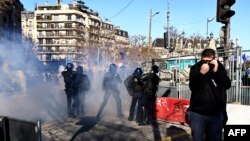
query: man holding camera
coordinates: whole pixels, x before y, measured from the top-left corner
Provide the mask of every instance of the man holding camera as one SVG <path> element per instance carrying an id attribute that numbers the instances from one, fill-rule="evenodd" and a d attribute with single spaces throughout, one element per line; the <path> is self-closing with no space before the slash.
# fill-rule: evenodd
<path id="1" fill-rule="evenodd" d="M 197 63 L 191 67 L 189 78 L 190 81 L 189 84 L 191 91 L 190 105 L 187 111 L 188 121 L 191 128 L 193 141 L 222 141 L 222 130 L 227 121 L 226 104 L 227 100 L 226 99 L 226 90 L 231 87 L 231 82 L 224 67 L 216 58 L 215 50 L 207 48 L 209 49 L 204 49 L 201 55 L 201 60 Z"/>

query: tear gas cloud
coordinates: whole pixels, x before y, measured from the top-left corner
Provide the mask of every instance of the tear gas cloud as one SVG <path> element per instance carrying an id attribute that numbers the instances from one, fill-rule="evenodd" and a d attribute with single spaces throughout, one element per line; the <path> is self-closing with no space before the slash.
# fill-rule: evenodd
<path id="1" fill-rule="evenodd" d="M 65 66 L 60 66 L 54 79 L 47 79 L 46 83 L 41 71 L 38 69 L 41 64 L 37 61 L 29 42 L 30 41 L 23 41 L 21 45 L 20 42 L 11 41 L 6 39 L 1 39 L 0 50 L 0 69 L 1 73 L 0 82 L 0 102 L 2 106 L 0 106 L 0 116 L 7 116 L 32 121 L 40 120 L 44 121 L 55 120 L 61 120 L 67 117 L 66 99 L 66 95 L 64 92 L 64 83 L 62 77 L 58 77 Z M 85 95 L 85 114 L 91 116 L 95 116 L 100 106 L 103 99 L 104 93 L 101 88 L 104 73 L 108 69 L 108 65 L 114 62 L 108 62 L 112 59 L 107 59 L 105 63 L 107 65 L 98 65 L 96 62 L 96 55 L 89 55 L 87 61 L 79 62 L 80 65 L 84 66 L 85 71 L 92 70 L 92 74 L 86 72 L 90 78 L 91 82 L 91 90 Z M 124 115 L 127 117 L 129 110 L 131 99 L 122 83 L 119 87 L 120 89 L 120 94 L 122 101 L 122 107 Z M 105 118 L 116 117 L 116 104 L 112 95 L 102 114 Z M 122 70 L 121 74 L 124 80 L 124 75 L 131 72 L 131 70 L 127 71 Z"/>

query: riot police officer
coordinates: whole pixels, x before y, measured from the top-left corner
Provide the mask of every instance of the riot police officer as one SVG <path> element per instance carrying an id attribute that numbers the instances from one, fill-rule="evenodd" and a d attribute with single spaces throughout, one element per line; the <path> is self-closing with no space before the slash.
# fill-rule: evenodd
<path id="1" fill-rule="evenodd" d="M 159 67 L 157 65 L 153 65 L 151 68 L 151 72 L 146 75 L 142 79 L 145 85 L 144 93 L 142 102 L 145 107 L 146 111 L 146 115 L 145 119 L 148 124 L 154 124 L 156 121 L 156 111 L 155 107 L 156 97 L 156 93 L 158 89 L 158 87 L 160 80 L 159 76 L 156 74 L 159 73 Z"/>
<path id="2" fill-rule="evenodd" d="M 75 103 L 77 99 L 77 93 L 76 88 L 74 84 L 74 82 L 76 77 L 76 73 L 77 72 L 73 71 L 74 66 L 73 63 L 67 63 L 65 70 L 61 72 L 62 75 L 64 79 L 65 84 L 65 88 L 64 90 L 66 94 L 67 100 L 67 110 L 68 116 L 74 118 L 76 116 L 74 112 L 75 110 L 75 104 L 77 103 Z"/>
<path id="3" fill-rule="evenodd" d="M 128 119 L 129 121 L 133 120 L 135 107 L 137 103 L 137 108 L 136 121 L 140 124 L 142 124 L 143 120 L 142 115 L 143 117 L 143 113 L 142 102 L 142 98 L 144 86 L 144 84 L 141 77 L 142 77 L 143 72 L 141 68 L 136 68 L 133 73 L 131 78 L 130 78 L 128 86 L 130 87 L 131 91 L 132 100 L 131 102 L 130 111 Z"/>
<path id="4" fill-rule="evenodd" d="M 85 96 L 87 92 L 88 90 L 89 92 L 90 86 L 90 81 L 88 77 L 88 76 L 83 73 L 83 68 L 82 66 L 78 66 L 76 69 L 76 76 L 75 83 L 77 92 L 76 111 L 76 115 L 79 116 L 83 116 L 85 114 L 84 109 L 85 105 L 84 107 Z"/>
<path id="5" fill-rule="evenodd" d="M 115 98 L 117 107 L 117 116 L 119 117 L 123 117 L 121 106 L 120 90 L 119 92 L 118 88 L 118 84 L 122 82 L 122 81 L 118 73 L 116 73 L 117 69 L 117 65 L 115 64 L 111 64 L 109 67 L 109 71 L 104 74 L 104 77 L 102 85 L 102 89 L 105 93 L 103 100 L 103 101 L 97 114 L 97 118 L 99 119 L 107 103 L 110 96 L 111 94 Z"/>

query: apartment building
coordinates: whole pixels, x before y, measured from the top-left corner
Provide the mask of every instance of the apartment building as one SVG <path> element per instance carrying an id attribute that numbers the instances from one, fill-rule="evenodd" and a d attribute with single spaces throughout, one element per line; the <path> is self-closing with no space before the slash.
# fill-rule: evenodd
<path id="1" fill-rule="evenodd" d="M 22 35 L 24 35 L 24 37 L 34 43 L 35 41 L 33 37 L 35 37 L 35 33 L 36 33 L 35 31 L 36 29 L 34 25 L 35 25 L 34 14 L 34 12 L 32 11 L 22 11 L 21 14 L 22 31 Z"/>
<path id="2" fill-rule="evenodd" d="M 23 34 L 27 36 L 31 35 L 36 45 L 36 50 L 37 56 L 40 61 L 50 62 L 51 61 L 60 61 L 69 58 L 77 60 L 81 57 L 86 46 L 111 46 L 115 44 L 115 42 L 123 43 L 124 47 L 125 46 L 129 45 L 128 34 L 126 31 L 121 30 L 117 28 L 112 24 L 102 20 L 99 16 L 99 14 L 90 9 L 82 1 L 80 4 L 76 3 L 70 4 L 64 4 L 59 1 L 56 5 L 51 5 L 47 4 L 41 5 L 37 5 L 33 14 L 28 12 L 23 12 L 22 20 L 23 30 Z M 32 16 L 33 18 L 33 23 L 32 20 Z"/>
<path id="3" fill-rule="evenodd" d="M 8 39 L 17 41 L 21 41 L 21 11 L 23 11 L 23 4 L 18 0 L 0 0 L 0 38 L 4 37 Z"/>

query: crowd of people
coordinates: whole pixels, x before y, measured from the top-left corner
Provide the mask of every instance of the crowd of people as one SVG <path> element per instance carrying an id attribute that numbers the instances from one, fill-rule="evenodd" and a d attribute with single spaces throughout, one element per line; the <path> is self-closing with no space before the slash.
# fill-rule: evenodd
<path id="1" fill-rule="evenodd" d="M 152 123 L 156 121 L 155 110 L 155 106 L 157 87 L 159 85 L 160 79 L 157 74 L 159 71 L 159 67 L 155 65 L 152 67 L 152 71 L 149 73 L 143 74 L 142 68 L 136 68 L 130 76 L 121 78 L 120 74 L 117 71 L 118 68 L 116 64 L 110 64 L 108 71 L 104 75 L 102 85 L 102 89 L 104 92 L 104 97 L 96 116 L 99 120 L 100 119 L 104 109 L 108 102 L 110 96 L 113 96 L 116 102 L 117 110 L 117 115 L 120 119 L 124 117 L 122 110 L 122 104 L 119 87 L 117 86 L 124 83 L 127 89 L 130 93 L 132 98 L 128 120 L 131 121 L 136 117 L 136 122 L 140 125 L 147 125 Z M 67 99 L 67 108 L 68 116 L 73 118 L 77 117 L 84 116 L 84 104 L 85 94 L 89 91 L 90 87 L 90 80 L 87 75 L 83 73 L 83 68 L 80 66 L 77 67 L 75 72 L 73 69 L 74 67 L 73 63 L 67 63 L 65 70 L 61 72 L 64 79 L 65 87 L 65 92 Z M 137 109 L 137 114 L 134 114 L 135 109 Z M 130 84 L 125 84 L 125 82 L 128 83 Z"/>
<path id="2" fill-rule="evenodd" d="M 218 141 L 222 141 L 222 131 L 228 119 L 227 115 L 226 106 L 227 99 L 226 98 L 226 90 L 231 87 L 231 81 L 223 65 L 216 59 L 215 50 L 207 48 L 209 49 L 204 49 L 201 55 L 201 60 L 191 67 L 189 77 L 189 85 L 191 92 L 190 104 L 187 110 L 186 119 L 188 122 L 192 132 L 192 139 L 195 141 L 209 140 Z M 100 107 L 96 115 L 97 119 L 100 119 L 104 109 L 111 95 L 113 96 L 116 102 L 117 110 L 117 115 L 120 119 L 124 117 L 122 110 L 120 91 L 118 85 L 123 83 L 126 88 L 128 93 L 131 97 L 131 103 L 129 111 L 128 120 L 131 121 L 135 120 L 139 126 L 144 125 L 152 125 L 153 127 L 157 125 L 156 118 L 156 102 L 158 86 L 161 80 L 158 75 L 159 71 L 159 67 L 156 65 L 152 65 L 150 73 L 143 73 L 143 69 L 139 67 L 134 69 L 133 73 L 123 79 L 120 76 L 117 72 L 117 64 L 110 64 L 108 71 L 104 75 L 102 85 L 102 89 L 105 93 Z M 71 117 L 75 117 L 84 115 L 84 104 L 79 102 L 79 97 L 88 91 L 90 87 L 90 82 L 87 76 L 83 74 L 83 68 L 79 65 L 74 73 L 73 69 L 74 65 L 72 63 L 68 63 L 65 71 L 61 72 L 64 78 L 65 86 L 65 92 L 67 96 L 68 116 Z M 138 111 L 135 113 L 135 108 Z M 84 97 L 80 99 L 84 99 Z"/>

